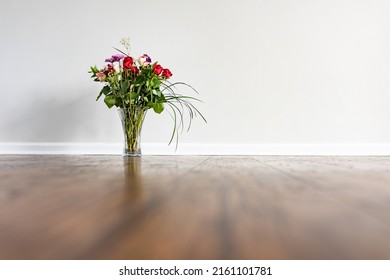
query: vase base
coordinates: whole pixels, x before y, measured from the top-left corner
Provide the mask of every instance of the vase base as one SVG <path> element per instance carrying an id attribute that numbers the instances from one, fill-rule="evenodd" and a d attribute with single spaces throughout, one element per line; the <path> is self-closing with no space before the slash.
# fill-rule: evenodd
<path id="1" fill-rule="evenodd" d="M 123 154 L 122 157 L 141 157 L 141 154 Z"/>
<path id="2" fill-rule="evenodd" d="M 125 157 L 141 157 L 141 153 L 123 153 L 122 156 Z"/>

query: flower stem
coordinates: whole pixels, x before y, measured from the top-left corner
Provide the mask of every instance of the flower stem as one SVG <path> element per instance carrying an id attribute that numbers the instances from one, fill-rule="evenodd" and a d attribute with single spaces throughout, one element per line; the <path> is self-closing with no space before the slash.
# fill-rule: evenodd
<path id="1" fill-rule="evenodd" d="M 118 109 L 121 117 L 125 141 L 124 155 L 132 155 L 139 156 L 141 153 L 141 148 L 140 144 L 141 132 L 142 126 L 146 111 L 142 109 L 138 108 L 134 106 L 130 106 L 124 109 Z"/>

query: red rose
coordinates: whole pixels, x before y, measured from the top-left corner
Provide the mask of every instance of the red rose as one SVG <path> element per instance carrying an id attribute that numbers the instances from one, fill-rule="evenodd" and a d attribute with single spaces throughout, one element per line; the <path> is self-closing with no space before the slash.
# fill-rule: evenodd
<path id="1" fill-rule="evenodd" d="M 130 69 L 131 72 L 136 75 L 137 73 L 138 75 L 138 68 L 134 66 L 133 65 Z"/>
<path id="2" fill-rule="evenodd" d="M 134 64 L 134 61 L 132 57 L 128 56 L 124 58 L 123 63 L 123 68 L 125 69 L 129 69 L 133 74 L 137 74 L 138 72 L 138 68 L 132 64 Z"/>
<path id="3" fill-rule="evenodd" d="M 160 75 L 163 70 L 164 69 L 160 66 L 162 65 L 156 64 L 155 63 L 153 67 L 153 71 L 156 75 Z"/>
<path id="4" fill-rule="evenodd" d="M 133 64 L 133 58 L 129 56 L 128 56 L 124 58 L 123 63 L 123 67 L 126 69 L 132 69 L 134 67 Z M 132 72 L 134 72 L 133 70 Z"/>
<path id="5" fill-rule="evenodd" d="M 171 71 L 168 69 L 163 69 L 162 72 L 162 76 L 166 77 L 167 79 L 171 77 L 172 75 Z"/>

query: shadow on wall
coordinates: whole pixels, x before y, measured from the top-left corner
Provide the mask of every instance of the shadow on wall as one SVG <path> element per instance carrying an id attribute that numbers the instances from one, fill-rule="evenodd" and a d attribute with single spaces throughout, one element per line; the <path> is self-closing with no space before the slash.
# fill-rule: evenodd
<path id="1" fill-rule="evenodd" d="M 111 134 L 115 131 L 120 128 L 119 122 L 112 123 L 113 119 L 117 117 L 114 112 L 110 112 L 107 110 L 102 110 L 95 101 L 96 96 L 89 93 L 95 93 L 90 88 L 79 89 L 71 89 L 36 91 L 31 92 L 27 98 L 23 97 L 24 103 L 8 107 L 7 121 L 2 123 L 0 129 L 0 142 L 97 142 L 106 140 L 100 138 Z"/>

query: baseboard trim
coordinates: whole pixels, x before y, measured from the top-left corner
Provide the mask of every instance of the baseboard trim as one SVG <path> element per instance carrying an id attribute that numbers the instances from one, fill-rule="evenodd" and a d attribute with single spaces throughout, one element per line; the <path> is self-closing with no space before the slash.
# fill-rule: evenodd
<path id="1" fill-rule="evenodd" d="M 174 145 L 168 146 L 167 144 L 153 143 L 143 143 L 141 152 L 145 155 L 349 155 L 386 156 L 390 155 L 390 144 L 309 144 L 211 144 L 199 144 L 181 143 L 176 152 Z M 112 155 L 120 155 L 122 151 L 122 144 L 90 143 L 0 143 L 0 154 L 89 154 Z"/>

